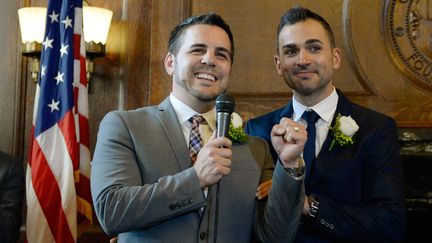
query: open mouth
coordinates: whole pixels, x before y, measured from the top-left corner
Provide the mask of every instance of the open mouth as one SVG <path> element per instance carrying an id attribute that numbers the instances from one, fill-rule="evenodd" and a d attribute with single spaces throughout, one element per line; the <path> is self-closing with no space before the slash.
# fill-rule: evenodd
<path id="1" fill-rule="evenodd" d="M 214 76 L 210 74 L 206 73 L 198 73 L 194 75 L 196 76 L 195 77 L 199 79 L 205 79 L 213 82 L 217 80 L 218 79 Z"/>

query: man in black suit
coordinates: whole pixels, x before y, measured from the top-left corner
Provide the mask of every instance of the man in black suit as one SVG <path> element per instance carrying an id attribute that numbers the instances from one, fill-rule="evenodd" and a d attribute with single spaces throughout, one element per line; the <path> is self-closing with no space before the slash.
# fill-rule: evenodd
<path id="1" fill-rule="evenodd" d="M 284 107 L 249 121 L 246 126 L 247 133 L 262 137 L 269 141 L 271 128 L 285 117 L 304 124 L 308 131 L 308 139 L 303 154 L 307 165 L 305 185 L 307 197 L 305 201 L 301 226 L 297 234 L 297 242 L 391 242 L 403 240 L 405 225 L 404 192 L 404 184 L 398 146 L 396 124 L 392 118 L 350 102 L 341 92 L 334 87 L 332 82 L 334 70 L 339 68 L 341 60 L 341 52 L 335 45 L 334 37 L 330 26 L 322 17 L 306 8 L 297 6 L 287 11 L 282 17 L 278 29 L 277 53 L 274 58 L 278 74 L 283 77 L 287 85 L 292 89 L 293 95 L 292 101 Z M 272 154 L 276 162 L 278 156 L 273 149 Z M 310 116 L 316 116 L 315 120 L 307 122 Z"/>
<path id="2" fill-rule="evenodd" d="M 7 243 L 17 242 L 19 236 L 21 223 L 22 223 L 22 216 L 21 212 L 25 186 L 24 173 L 24 169 L 20 160 L 10 155 L 0 151 L 0 241 Z"/>

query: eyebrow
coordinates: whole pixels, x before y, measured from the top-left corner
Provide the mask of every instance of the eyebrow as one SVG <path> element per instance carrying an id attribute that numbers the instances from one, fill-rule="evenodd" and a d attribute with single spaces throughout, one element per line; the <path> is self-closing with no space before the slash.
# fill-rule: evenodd
<path id="1" fill-rule="evenodd" d="M 218 47 L 217 46 L 216 51 L 221 52 L 225 52 L 230 56 L 231 56 L 231 52 L 227 49 L 224 47 Z M 209 47 L 205 44 L 197 43 L 198 44 L 194 44 L 189 47 L 190 48 L 194 48 L 198 47 L 202 48 L 206 48 Z"/>
<path id="2" fill-rule="evenodd" d="M 323 44 L 322 41 L 321 41 L 318 39 L 309 39 L 311 40 L 307 40 L 306 43 L 307 44 L 311 44 L 318 43 Z"/>
<path id="3" fill-rule="evenodd" d="M 200 47 L 203 48 L 207 48 L 207 45 L 203 44 L 194 44 L 189 47 L 190 48 Z"/>
<path id="4" fill-rule="evenodd" d="M 283 45 L 281 49 L 290 49 L 297 48 L 297 45 L 295 44 L 285 44 L 287 45 Z"/>
<path id="5" fill-rule="evenodd" d="M 216 50 L 221 52 L 225 52 L 229 55 L 231 55 L 231 52 L 227 49 L 223 47 L 217 47 Z"/>
<path id="6" fill-rule="evenodd" d="M 318 39 L 310 39 L 306 41 L 306 43 L 307 45 L 317 43 L 323 44 L 322 41 L 321 41 Z M 289 44 L 284 45 L 283 44 L 282 49 L 288 49 L 297 48 L 297 44 L 291 43 Z"/>

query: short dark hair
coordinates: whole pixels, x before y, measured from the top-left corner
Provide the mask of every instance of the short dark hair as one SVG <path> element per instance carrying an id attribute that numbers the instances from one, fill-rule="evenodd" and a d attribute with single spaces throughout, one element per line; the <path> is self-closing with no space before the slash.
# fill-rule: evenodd
<path id="1" fill-rule="evenodd" d="M 233 62 L 234 52 L 234 42 L 232 33 L 228 24 L 224 21 L 222 17 L 215 13 L 207 13 L 201 15 L 193 16 L 186 19 L 180 23 L 171 31 L 168 43 L 168 51 L 175 55 L 178 53 L 180 46 L 181 39 L 184 33 L 189 27 L 200 24 L 217 26 L 224 30 L 227 34 L 230 40 L 231 48 L 230 53 L 231 59 Z"/>
<path id="2" fill-rule="evenodd" d="M 299 22 L 305 21 L 308 19 L 313 19 L 319 22 L 324 28 L 327 33 L 330 40 L 330 42 L 333 48 L 335 47 L 335 40 L 333 32 L 330 26 L 326 20 L 322 17 L 316 13 L 307 8 L 301 7 L 303 6 L 296 5 L 290 9 L 281 17 L 277 32 L 277 36 L 276 40 L 277 44 L 277 50 L 279 50 L 279 36 L 282 29 L 285 25 L 291 25 L 295 24 Z"/>

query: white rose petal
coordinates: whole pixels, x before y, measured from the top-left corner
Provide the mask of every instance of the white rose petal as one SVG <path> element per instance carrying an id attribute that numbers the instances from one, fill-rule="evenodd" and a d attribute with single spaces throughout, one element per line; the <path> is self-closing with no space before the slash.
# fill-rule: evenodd
<path id="1" fill-rule="evenodd" d="M 353 136 L 357 131 L 358 131 L 359 127 L 355 121 L 350 117 L 352 116 L 341 116 L 340 119 L 340 129 L 343 134 L 349 137 Z"/>
<path id="2" fill-rule="evenodd" d="M 242 127 L 243 123 L 242 119 L 239 114 L 238 114 L 234 112 L 233 114 L 232 112 L 231 121 L 232 123 L 234 128 L 238 128 Z"/>

